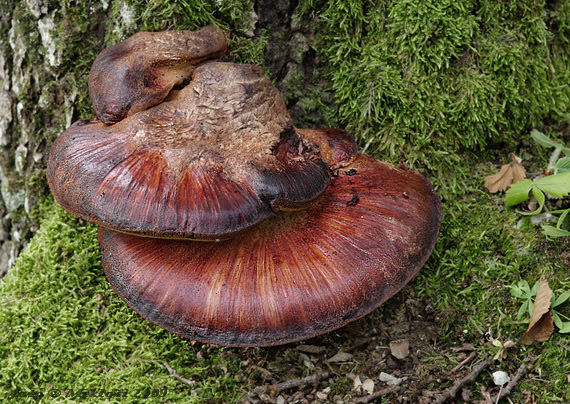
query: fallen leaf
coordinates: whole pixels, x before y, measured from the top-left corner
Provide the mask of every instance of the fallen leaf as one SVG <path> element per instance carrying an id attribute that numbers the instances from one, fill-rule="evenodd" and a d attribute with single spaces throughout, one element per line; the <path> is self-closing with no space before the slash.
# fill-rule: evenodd
<path id="1" fill-rule="evenodd" d="M 525 178 L 526 176 L 526 172 L 523 166 L 521 165 L 522 159 L 513 154 L 511 154 L 512 161 L 510 163 L 503 165 L 498 173 L 496 174 L 485 177 L 485 188 L 487 188 L 490 193 L 494 193 L 507 190 L 511 185 Z"/>
<path id="2" fill-rule="evenodd" d="M 379 380 L 388 384 L 392 386 L 396 386 L 400 385 L 403 380 L 402 378 L 398 378 L 390 374 L 385 373 L 381 372 L 379 376 Z"/>
<path id="3" fill-rule="evenodd" d="M 303 353 L 299 353 L 299 362 L 303 364 L 306 368 L 310 369 L 314 368 L 314 365 L 311 360 L 307 355 Z"/>
<path id="4" fill-rule="evenodd" d="M 362 390 L 369 394 L 372 394 L 374 391 L 374 383 L 372 379 L 366 379 L 362 384 Z"/>
<path id="5" fill-rule="evenodd" d="M 368 378 L 364 380 L 366 381 L 362 382 L 359 376 L 356 376 L 353 382 L 353 391 L 361 392 L 365 392 L 368 394 L 372 394 L 374 390 L 374 381 L 369 378 Z"/>
<path id="6" fill-rule="evenodd" d="M 362 385 L 362 384 L 361 380 L 359 376 L 356 376 L 353 381 L 353 390 L 359 390 Z"/>
<path id="7" fill-rule="evenodd" d="M 390 350 L 392 355 L 398 359 L 402 359 L 406 358 L 409 354 L 409 341 L 406 339 L 401 339 L 399 340 L 391 341 L 389 344 Z"/>
<path id="8" fill-rule="evenodd" d="M 352 354 L 340 351 L 332 357 L 327 360 L 327 362 L 331 363 L 346 362 L 352 359 L 353 355 Z"/>
<path id="9" fill-rule="evenodd" d="M 297 346 L 296 349 L 301 352 L 312 354 L 319 354 L 325 351 L 327 347 L 322 346 L 308 345 L 303 344 Z"/>
<path id="10" fill-rule="evenodd" d="M 542 279 L 539 284 L 528 329 L 522 337 L 521 342 L 527 345 L 531 344 L 535 341 L 539 341 L 542 342 L 548 340 L 554 329 L 554 328 L 551 304 L 552 296 L 552 292 L 546 280 Z"/>

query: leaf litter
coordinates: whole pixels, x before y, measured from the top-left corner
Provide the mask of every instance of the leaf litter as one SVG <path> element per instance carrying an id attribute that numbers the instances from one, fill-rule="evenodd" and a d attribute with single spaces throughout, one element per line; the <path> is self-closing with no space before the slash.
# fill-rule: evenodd
<path id="1" fill-rule="evenodd" d="M 543 342 L 549 339 L 554 330 L 554 319 L 553 319 L 551 303 L 552 299 L 552 292 L 546 280 L 542 279 L 539 284 L 535 300 L 533 305 L 533 309 L 529 325 L 527 330 L 520 340 L 524 344 L 529 345 L 536 341 Z"/>
<path id="2" fill-rule="evenodd" d="M 526 178 L 526 169 L 521 165 L 522 159 L 511 153 L 511 162 L 503 165 L 498 173 L 491 175 L 485 177 L 485 186 L 489 191 L 491 193 L 495 193 L 507 190 L 513 184 L 525 178 Z"/>

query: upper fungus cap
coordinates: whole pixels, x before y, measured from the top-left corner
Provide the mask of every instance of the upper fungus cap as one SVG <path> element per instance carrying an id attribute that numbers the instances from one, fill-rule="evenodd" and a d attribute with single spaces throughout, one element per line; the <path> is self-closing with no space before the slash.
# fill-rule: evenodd
<path id="1" fill-rule="evenodd" d="M 182 84 L 190 78 L 196 66 L 208 60 L 221 58 L 225 53 L 227 45 L 226 37 L 222 30 L 208 25 L 197 32 L 186 31 L 139 32 L 124 41 L 103 50 L 98 56 L 92 66 L 89 78 L 89 94 L 97 115 L 102 122 L 109 124 L 115 123 L 128 116 L 162 102 L 173 88 Z"/>
<path id="2" fill-rule="evenodd" d="M 406 285 L 425 263 L 435 244 L 441 220 L 441 203 L 430 184 L 420 174 L 360 155 L 345 167 L 338 170 L 338 174 L 323 195 L 304 210 L 285 212 L 231 239 L 215 243 L 195 243 L 176 240 L 159 240 L 124 234 L 100 227 L 99 238 L 104 270 L 111 284 L 126 303 L 148 320 L 181 336 L 205 342 L 231 346 L 265 346 L 282 344 L 309 338 L 333 330 L 370 312 Z"/>
<path id="3" fill-rule="evenodd" d="M 318 145 L 304 139 L 294 127 L 283 100 L 277 89 L 265 78 L 260 67 L 210 61 L 195 68 L 191 81 L 169 100 L 129 116 L 110 126 L 98 121 L 80 121 L 65 131 L 53 144 L 48 163 L 48 182 L 57 201 L 68 211 L 87 220 L 121 231 L 156 237 L 210 239 L 227 238 L 273 215 L 279 210 L 300 208 L 316 198 L 327 188 L 330 180 L 329 168 L 321 159 Z"/>

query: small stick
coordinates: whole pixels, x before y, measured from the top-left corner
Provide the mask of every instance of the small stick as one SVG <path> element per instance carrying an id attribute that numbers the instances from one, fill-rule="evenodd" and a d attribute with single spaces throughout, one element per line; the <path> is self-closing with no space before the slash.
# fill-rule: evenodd
<path id="1" fill-rule="evenodd" d="M 523 363 L 518 369 L 515 375 L 503 390 L 502 388 L 494 401 L 497 403 L 502 399 L 509 395 L 515 386 L 525 374 L 527 370 L 527 366 Z"/>
<path id="2" fill-rule="evenodd" d="M 164 362 L 164 365 L 167 369 L 170 375 L 174 378 L 190 386 L 191 387 L 195 387 L 197 383 L 196 381 L 193 381 L 185 378 L 181 376 L 166 362 Z"/>
<path id="3" fill-rule="evenodd" d="M 485 400 L 485 404 L 495 404 L 492 400 L 490 393 L 488 392 L 484 386 L 482 386 L 481 389 L 481 393 Z"/>
<path id="4" fill-rule="evenodd" d="M 435 403 L 441 404 L 455 397 L 459 390 L 465 385 L 474 382 L 481 372 L 493 362 L 492 358 L 487 358 L 475 366 L 469 374 L 455 383 L 452 387 L 447 390 L 441 395 L 436 399 Z"/>
<path id="5" fill-rule="evenodd" d="M 328 377 L 329 377 L 330 373 L 325 371 L 324 372 L 320 372 L 313 375 L 302 378 L 288 380 L 280 383 L 267 386 L 261 386 L 255 389 L 255 394 L 260 394 L 264 393 L 268 391 L 273 391 L 276 393 L 289 389 L 298 387 L 303 385 L 310 384 L 315 384 Z"/>
<path id="6" fill-rule="evenodd" d="M 468 357 L 461 362 L 455 367 L 451 370 L 451 373 L 455 373 L 458 370 L 463 366 L 472 360 L 477 356 L 477 354 L 476 352 L 472 352 Z"/>
<path id="7" fill-rule="evenodd" d="M 398 390 L 399 386 L 392 386 L 388 387 L 378 391 L 371 394 L 354 400 L 355 403 L 367 403 L 380 397 Z"/>

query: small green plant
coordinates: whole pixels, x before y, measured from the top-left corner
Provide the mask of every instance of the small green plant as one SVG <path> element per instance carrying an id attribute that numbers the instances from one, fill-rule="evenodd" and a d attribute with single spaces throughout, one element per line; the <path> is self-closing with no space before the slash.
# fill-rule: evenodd
<path id="1" fill-rule="evenodd" d="M 555 148 L 550 158 L 548 166 L 548 170 L 555 174 L 559 173 L 570 172 L 570 148 L 566 147 L 550 138 L 538 130 L 535 129 L 531 131 L 531 136 L 536 143 L 546 148 Z M 567 157 L 563 158 L 559 158 L 561 153 L 564 153 Z"/>
<path id="2" fill-rule="evenodd" d="M 559 210 L 550 212 L 553 214 L 561 214 L 557 222 L 556 227 L 549 225 L 542 224 L 543 232 L 547 237 L 559 237 L 570 236 L 570 231 L 562 229 L 562 225 L 566 218 L 570 212 L 570 209 L 563 210 Z"/>
<path id="3" fill-rule="evenodd" d="M 530 286 L 526 280 L 521 280 L 515 285 L 506 285 L 510 290 L 512 296 L 525 300 L 518 311 L 517 318 L 520 321 L 527 312 L 529 316 L 531 316 L 534 308 L 533 302 L 538 290 L 539 281 L 536 281 L 532 288 Z M 570 317 L 566 316 L 555 309 L 570 299 L 570 290 L 561 293 L 557 296 L 553 294 L 551 303 L 553 319 L 555 324 L 558 328 L 560 333 L 570 333 Z"/>
<path id="4" fill-rule="evenodd" d="M 538 204 L 537 208 L 530 212 L 517 211 L 521 214 L 526 215 L 537 215 L 543 211 L 547 195 L 554 198 L 564 198 L 570 194 L 570 156 L 570 148 L 566 147 L 550 138 L 537 130 L 531 131 L 531 137 L 540 145 L 547 148 L 554 148 L 548 164 L 548 169 L 544 172 L 548 175 L 533 180 L 529 179 L 524 179 L 512 184 L 511 188 L 506 192 L 505 201 L 505 205 L 508 207 L 517 205 L 530 199 L 530 195 L 534 196 Z M 556 227 L 544 224 L 542 226 L 544 234 L 549 237 L 557 237 L 570 236 L 570 231 L 563 229 L 562 226 L 566 218 L 570 212 L 570 209 L 564 209 L 549 212 L 552 214 L 560 214 Z M 567 157 L 560 158 L 561 153 L 564 153 Z"/>
<path id="5" fill-rule="evenodd" d="M 531 212 L 520 212 L 521 214 L 530 215 L 535 215 L 541 212 L 543 208 L 546 199 L 545 194 L 546 193 L 556 198 L 562 198 L 566 196 L 570 193 L 570 172 L 567 173 L 551 175 L 539 178 L 535 180 L 524 179 L 513 184 L 510 189 L 506 192 L 505 203 L 506 206 L 513 206 L 522 203 L 530 198 L 529 191 L 536 198 L 539 205 L 537 209 Z"/>

